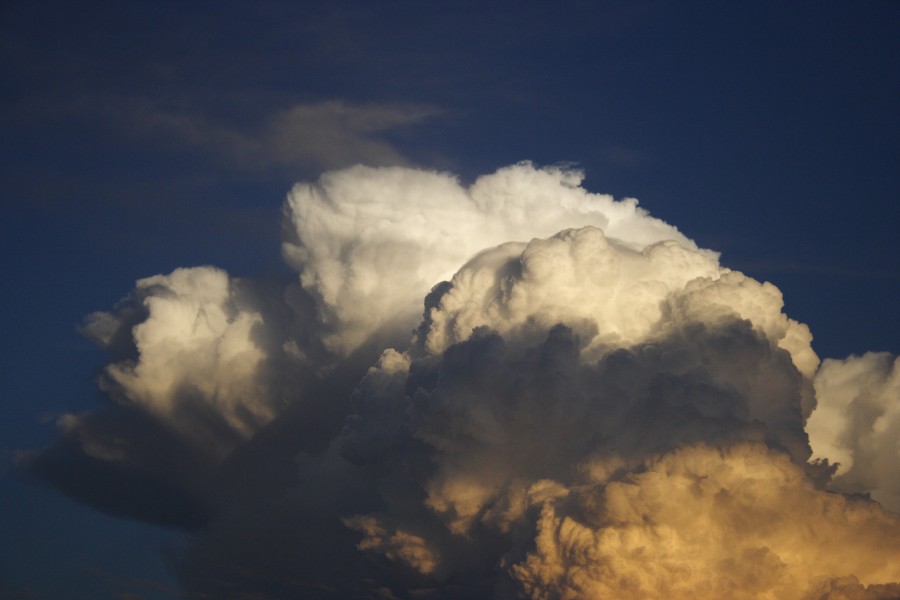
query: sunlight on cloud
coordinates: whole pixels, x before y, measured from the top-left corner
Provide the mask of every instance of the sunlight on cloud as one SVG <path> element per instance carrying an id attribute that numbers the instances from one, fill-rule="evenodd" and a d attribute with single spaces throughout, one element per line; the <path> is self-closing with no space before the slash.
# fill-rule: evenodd
<path id="1" fill-rule="evenodd" d="M 60 418 L 61 441 L 36 460 L 38 472 L 75 497 L 115 514 L 201 528 L 178 565 L 183 586 L 196 597 L 265 593 L 272 597 L 589 598 L 892 598 L 900 591 L 900 521 L 897 500 L 897 357 L 880 353 L 819 363 L 808 327 L 785 316 L 780 290 L 720 265 L 718 256 L 627 200 L 585 191 L 579 171 L 522 162 L 464 184 L 451 174 L 400 167 L 350 167 L 295 186 L 285 202 L 282 250 L 295 279 L 275 288 L 204 266 L 146 278 L 113 310 L 88 316 L 83 332 L 111 355 L 100 386 L 122 408 Z M 404 123 L 392 110 L 357 111 L 333 106 L 295 108 L 280 117 L 278 130 L 304 129 L 325 110 L 360 135 Z M 148 490 L 165 490 L 172 503 L 160 515 Z M 159 460 L 163 436 L 184 461 Z M 98 497 L 99 482 L 122 495 Z M 178 518 L 186 510 L 198 510 L 202 518 Z"/>
<path id="2" fill-rule="evenodd" d="M 544 237 L 566 228 L 594 225 L 623 240 L 622 245 L 637 248 L 663 240 L 674 240 L 692 250 L 697 247 L 674 228 L 650 216 L 631 199 L 619 202 L 606 195 L 592 194 L 581 188 L 582 173 L 558 168 L 538 169 L 528 163 L 519 163 L 478 179 L 467 189 L 450 174 L 395 167 L 376 169 L 360 166 L 323 175 L 316 184 L 297 184 L 287 199 L 286 215 L 291 231 L 283 246 L 286 261 L 301 274 L 302 285 L 318 300 L 323 320 L 336 330 L 326 341 L 336 352 L 348 353 L 357 347 L 380 327 L 398 319 L 410 325 L 421 311 L 421 298 L 437 283 L 452 276 L 455 270 L 478 251 L 509 241 L 527 242 L 535 237 Z"/>
<path id="3" fill-rule="evenodd" d="M 147 317 L 131 329 L 138 360 L 112 363 L 105 371 L 101 387 L 122 402 L 137 406 L 149 414 L 170 424 L 187 436 L 201 438 L 208 446 L 225 445 L 218 451 L 227 452 L 233 444 L 248 438 L 273 417 L 276 409 L 264 384 L 256 376 L 265 355 L 253 338 L 253 329 L 263 324 L 260 313 L 242 307 L 236 302 L 234 285 L 224 271 L 207 267 L 179 269 L 166 276 L 156 276 L 139 280 L 132 297 L 141 304 Z M 114 313 L 94 313 L 85 324 L 85 333 L 101 342 L 110 336 L 109 327 L 114 323 L 125 326 Z"/>
<path id="4" fill-rule="evenodd" d="M 566 503 L 545 503 L 541 510 L 534 550 L 512 570 L 531 598 L 761 598 L 820 598 L 819 590 L 841 576 L 874 583 L 895 581 L 900 573 L 896 540 L 900 533 L 900 521 L 870 503 L 816 490 L 801 470 L 784 456 L 761 445 L 739 444 L 720 450 L 702 446 L 687 446 L 648 462 L 647 469 L 606 485 L 590 485 L 572 491 Z"/>

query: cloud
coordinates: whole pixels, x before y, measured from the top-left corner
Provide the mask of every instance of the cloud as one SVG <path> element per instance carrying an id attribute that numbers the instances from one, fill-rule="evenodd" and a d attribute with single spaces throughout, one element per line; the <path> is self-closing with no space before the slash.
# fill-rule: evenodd
<path id="1" fill-rule="evenodd" d="M 294 176 L 363 164 L 375 166 L 408 165 L 413 162 L 401 152 L 391 138 L 410 128 L 441 116 L 444 111 L 433 105 L 400 103 L 354 103 L 337 100 L 285 103 L 264 95 L 257 97 L 254 107 L 248 109 L 246 99 L 238 95 L 222 96 L 204 104 L 218 107 L 217 111 L 195 109 L 196 99 L 170 99 L 167 103 L 150 96 L 83 93 L 50 102 L 38 98 L 26 107 L 11 107 L 15 122 L 45 122 L 83 120 L 100 125 L 99 132 L 109 127 L 110 133 L 167 153 L 199 155 L 219 165 L 258 175 L 287 174 Z M 260 104 L 267 106 L 265 110 L 258 109 Z"/>
<path id="2" fill-rule="evenodd" d="M 401 127 L 417 124 L 440 115 L 440 111 L 432 107 L 413 105 L 354 105 L 335 101 L 313 104 L 298 104 L 275 114 L 266 127 L 264 139 L 272 154 L 286 165 L 314 165 L 318 167 L 331 168 L 359 163 L 374 165 L 394 165 L 408 162 L 393 145 L 379 136 Z"/>
<path id="3" fill-rule="evenodd" d="M 405 168 L 372 168 L 360 166 L 323 175 L 316 184 L 298 184 L 289 195 L 286 206 L 284 254 L 286 262 L 300 273 L 303 286 L 318 301 L 323 321 L 334 329 L 325 344 L 341 354 L 352 351 L 384 324 L 399 320 L 412 326 L 421 311 L 421 298 L 437 283 L 450 277 L 459 266 L 479 251 L 509 241 L 526 242 L 535 237 L 545 237 L 565 228 L 595 225 L 625 246 L 639 249 L 653 242 L 672 239 L 694 251 L 697 246 L 674 228 L 648 215 L 632 198 L 616 202 L 611 196 L 588 193 L 581 185 L 583 173 L 560 168 L 539 169 L 525 161 L 479 178 L 466 188 L 453 175 Z"/>
<path id="4" fill-rule="evenodd" d="M 344 456 L 381 474 L 389 491 L 382 511 L 352 518 L 347 523 L 364 534 L 359 546 L 438 578 L 489 569 L 498 563 L 514 564 L 537 535 L 536 511 L 582 485 L 604 485 L 642 470 L 647 459 L 701 442 L 725 449 L 753 442 L 777 450 L 811 487 L 828 473 L 808 462 L 811 452 L 802 426 L 813 405 L 810 374 L 817 363 L 806 328 L 784 317 L 778 290 L 718 266 L 713 256 L 669 242 L 655 243 L 638 252 L 590 227 L 523 244 L 506 244 L 478 255 L 432 294 L 415 342 L 408 352 L 387 351 L 357 389 L 358 414 L 345 429 Z M 401 478 L 412 478 L 416 485 L 394 488 Z M 545 597 L 567 597 L 562 591 Z"/>
<path id="5" fill-rule="evenodd" d="M 636 205 L 584 190 L 580 171 L 522 162 L 464 184 L 450 174 L 403 167 L 349 167 L 294 186 L 285 203 L 282 256 L 296 274 L 279 282 L 234 277 L 214 267 L 193 267 L 145 278 L 110 311 L 90 314 L 82 330 L 111 356 L 99 382 L 111 406 L 59 419 L 60 440 L 29 461 L 33 471 L 77 499 L 105 511 L 195 531 L 185 552 L 173 559 L 180 582 L 190 597 L 359 598 L 789 597 L 793 598 L 890 597 L 900 584 L 900 518 L 858 493 L 869 492 L 889 507 L 895 488 L 896 357 L 875 354 L 819 364 L 808 328 L 784 315 L 780 290 L 720 265 L 718 257 Z M 332 106 L 291 110 L 279 122 L 285 132 L 337 114 L 343 128 L 363 135 L 403 124 L 391 110 L 355 112 Z"/>
<path id="6" fill-rule="evenodd" d="M 526 335 L 528 330 L 545 331 L 557 323 L 564 323 L 591 337 L 585 340 L 593 354 L 601 354 L 613 348 L 632 345 L 650 338 L 668 324 L 680 320 L 712 321 L 733 315 L 754 322 L 763 333 L 790 352 L 796 365 L 809 377 L 819 363 L 809 345 L 811 338 L 806 327 L 783 316 L 781 293 L 771 284 L 761 284 L 737 272 L 719 267 L 715 256 L 668 240 L 647 245 L 638 251 L 592 227 L 576 230 L 565 230 L 546 240 L 535 239 L 527 244 L 509 244 L 482 252 L 455 275 L 436 306 L 429 311 L 421 341 L 430 353 L 438 354 L 452 344 L 464 340 L 475 327 L 488 326 L 506 334 Z"/>
<path id="7" fill-rule="evenodd" d="M 572 490 L 563 502 L 543 504 L 534 550 L 511 570 L 530 598 L 753 598 L 822 598 L 820 590 L 843 576 L 898 590 L 900 550 L 896 541 L 900 533 L 900 521 L 872 503 L 815 490 L 800 468 L 790 462 L 785 455 L 756 444 L 739 444 L 720 451 L 703 445 L 688 446 L 649 461 L 644 471 L 607 484 Z"/>
<path id="8" fill-rule="evenodd" d="M 193 267 L 141 279 L 134 290 L 110 312 L 95 312 L 86 318 L 81 332 L 105 350 L 111 359 L 98 378 L 99 387 L 110 400 L 112 406 L 96 412 L 63 415 L 56 421 L 61 437 L 55 446 L 32 461 L 32 469 L 71 495 L 107 512 L 185 528 L 202 527 L 228 500 L 229 490 L 247 477 L 242 457 L 267 444 L 300 414 L 316 414 L 315 427 L 293 427 L 291 445 L 297 451 L 339 431 L 343 414 L 339 404 L 312 407 L 310 397 L 324 381 L 317 373 L 325 363 L 312 318 L 311 302 L 297 284 L 238 279 L 212 267 Z M 338 385 L 335 389 L 338 395 L 349 393 Z M 344 369 L 355 369 L 351 360 Z"/>
<path id="9" fill-rule="evenodd" d="M 353 104 L 335 100 L 311 103 L 299 103 L 270 113 L 253 125 L 239 124 L 223 119 L 192 112 L 188 109 L 165 107 L 144 99 L 126 99 L 113 102 L 114 110 L 110 116 L 132 135 L 210 156 L 251 172 L 269 172 L 276 169 L 301 168 L 308 170 L 334 169 L 360 163 L 375 165 L 405 164 L 409 162 L 385 136 L 394 130 L 421 123 L 441 114 L 437 108 L 421 105 Z"/>
<path id="10" fill-rule="evenodd" d="M 826 359 L 815 378 L 818 407 L 806 425 L 816 457 L 825 457 L 840 464 L 831 488 L 845 492 L 866 493 L 892 511 L 900 513 L 900 432 L 900 359 L 888 353 L 868 353 L 862 356 L 852 356 L 844 360 Z"/>
<path id="11" fill-rule="evenodd" d="M 84 326 L 84 333 L 112 353 L 114 361 L 103 372 L 100 387 L 121 405 L 137 408 L 195 441 L 214 455 L 224 455 L 240 442 L 248 439 L 273 417 L 286 400 L 258 376 L 262 365 L 270 356 L 255 331 L 263 327 L 263 317 L 240 294 L 240 282 L 233 280 L 223 271 L 207 267 L 197 267 L 139 280 L 132 295 L 122 303 L 118 314 L 101 312 L 89 315 Z M 117 354 L 114 342 L 130 334 L 135 358 Z M 143 318 L 135 324 L 131 318 L 138 310 Z"/>

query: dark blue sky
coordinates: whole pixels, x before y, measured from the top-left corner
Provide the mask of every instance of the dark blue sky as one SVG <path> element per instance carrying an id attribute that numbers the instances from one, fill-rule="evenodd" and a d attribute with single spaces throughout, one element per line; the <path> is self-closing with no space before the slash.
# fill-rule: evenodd
<path id="1" fill-rule="evenodd" d="M 782 289 L 788 315 L 811 326 L 816 351 L 825 358 L 900 347 L 900 270 L 898 254 L 900 3 L 872 2 L 385 2 L 198 2 L 5 2 L 0 9 L 0 178 L 4 210 L 2 322 L 7 342 L 0 359 L 7 385 L 3 400 L 0 538 L 0 596 L 31 588 L 38 598 L 104 598 L 130 591 L 148 598 L 175 596 L 137 578 L 173 586 L 158 548 L 180 535 L 101 515 L 36 482 L 23 480 L 11 469 L 16 451 L 41 449 L 54 439 L 53 415 L 90 410 L 104 403 L 92 381 L 105 358 L 75 331 L 85 314 L 109 308 L 132 288 L 135 279 L 185 266 L 215 264 L 238 276 L 287 272 L 278 254 L 281 201 L 292 183 L 353 162 L 398 162 L 455 172 L 465 180 L 527 158 L 539 164 L 571 162 L 585 170 L 590 191 L 637 197 L 652 214 L 674 224 L 700 245 L 722 252 L 722 263 Z"/>

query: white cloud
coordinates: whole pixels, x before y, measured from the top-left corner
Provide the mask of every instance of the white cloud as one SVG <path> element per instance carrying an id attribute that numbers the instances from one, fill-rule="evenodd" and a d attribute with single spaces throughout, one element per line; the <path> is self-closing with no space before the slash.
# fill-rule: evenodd
<path id="1" fill-rule="evenodd" d="M 433 354 L 440 354 L 450 345 L 466 339 L 476 327 L 488 326 L 507 336 L 535 331 L 540 335 L 558 322 L 571 326 L 584 336 L 592 357 L 611 348 L 630 346 L 654 338 L 672 323 L 687 321 L 713 322 L 721 318 L 736 317 L 748 320 L 775 343 L 789 351 L 802 372 L 811 377 L 819 361 L 809 346 L 811 339 L 807 328 L 781 314 L 783 304 L 780 291 L 770 284 L 763 284 L 720 266 L 714 256 L 673 241 L 657 242 L 636 251 L 620 241 L 610 239 L 598 228 L 563 231 L 546 240 L 536 239 L 527 244 L 507 244 L 481 253 L 455 274 L 448 289 L 426 315 L 426 329 L 420 341 Z"/>
<path id="2" fill-rule="evenodd" d="M 674 228 L 646 214 L 632 198 L 619 202 L 606 195 L 591 194 L 581 187 L 582 173 L 558 168 L 539 169 L 528 163 L 521 163 L 480 178 L 467 189 L 449 174 L 394 167 L 377 169 L 359 166 L 323 175 L 316 184 L 298 184 L 288 198 L 286 218 L 290 233 L 284 244 L 284 259 L 301 274 L 302 285 L 319 301 L 323 319 L 335 329 L 326 343 L 340 353 L 349 353 L 382 326 L 398 322 L 412 326 L 421 312 L 421 298 L 436 284 L 450 277 L 464 262 L 483 249 L 509 241 L 527 242 L 535 237 L 545 237 L 565 228 L 594 225 L 628 248 L 639 250 L 652 243 L 671 239 L 694 251 L 697 246 Z M 705 251 L 701 254 L 714 261 L 714 254 Z"/>
<path id="3" fill-rule="evenodd" d="M 835 490 L 847 492 L 866 492 L 890 510 L 900 513 L 900 411 L 900 359 L 888 353 L 868 353 L 862 356 L 852 356 L 844 360 L 826 359 L 816 375 L 815 382 L 818 405 L 807 424 L 810 440 L 816 457 L 829 459 L 840 464 L 832 486 Z"/>

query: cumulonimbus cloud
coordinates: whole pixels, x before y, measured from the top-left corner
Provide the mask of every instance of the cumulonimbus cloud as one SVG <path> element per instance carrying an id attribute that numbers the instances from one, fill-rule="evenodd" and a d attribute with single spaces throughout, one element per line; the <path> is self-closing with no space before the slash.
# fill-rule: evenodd
<path id="1" fill-rule="evenodd" d="M 900 520 L 862 492 L 896 511 L 896 358 L 882 353 L 819 364 L 808 328 L 784 315 L 780 290 L 720 265 L 716 255 L 627 200 L 587 192 L 577 171 L 519 163 L 465 185 L 450 174 L 399 167 L 352 167 L 294 186 L 285 205 L 283 252 L 297 279 L 274 287 L 202 266 L 144 279 L 114 310 L 89 316 L 83 331 L 111 354 L 100 383 L 117 408 L 60 418 L 61 442 L 34 459 L 35 470 L 73 496 L 110 512 L 200 530 L 177 567 L 186 591 L 198 597 L 256 593 L 266 597 L 597 598 L 691 597 L 888 598 L 900 587 Z"/>

